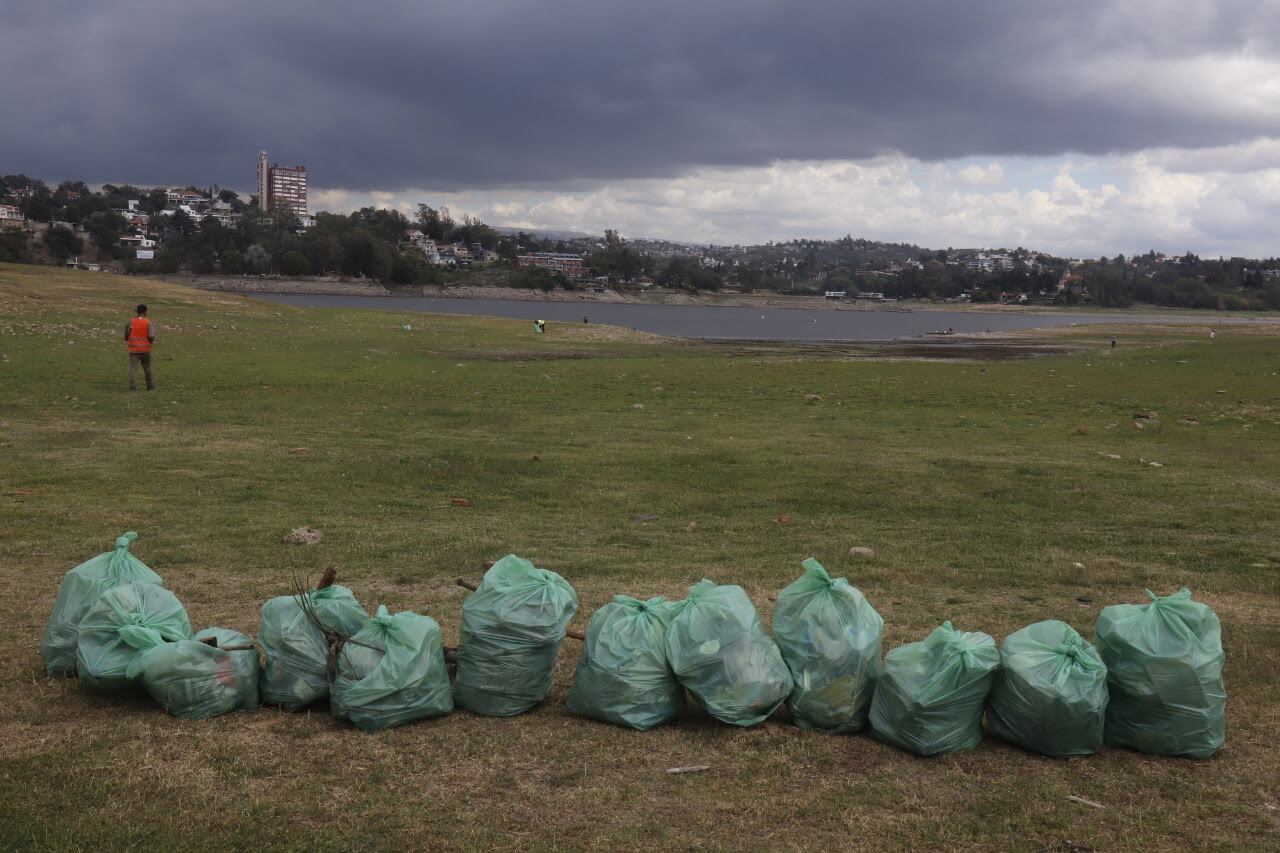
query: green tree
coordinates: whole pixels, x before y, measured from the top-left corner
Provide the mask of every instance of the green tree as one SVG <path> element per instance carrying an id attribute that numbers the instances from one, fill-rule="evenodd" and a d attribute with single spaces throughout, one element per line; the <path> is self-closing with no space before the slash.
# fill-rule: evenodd
<path id="1" fill-rule="evenodd" d="M 233 248 L 223 253 L 219 259 L 219 266 L 220 272 L 226 275 L 242 275 L 245 270 L 245 265 L 244 260 L 239 251 Z"/>
<path id="2" fill-rule="evenodd" d="M 98 252 L 99 261 L 105 252 L 109 256 L 118 243 L 120 237 L 127 225 L 122 216 L 110 210 L 94 212 L 85 221 L 85 227 Z"/>
<path id="3" fill-rule="evenodd" d="M 69 227 L 59 225 L 50 227 L 45 233 L 44 242 L 49 251 L 59 263 L 63 263 L 70 255 L 78 255 L 83 249 L 83 242 Z"/>
<path id="4" fill-rule="evenodd" d="M 311 265 L 306 255 L 298 251 L 290 251 L 285 253 L 280 257 L 279 266 L 282 273 L 289 276 L 303 276 L 311 274 Z"/>
<path id="5" fill-rule="evenodd" d="M 26 263 L 30 261 L 30 257 L 28 253 L 28 240 L 25 231 L 21 229 L 5 229 L 0 232 L 0 261 L 7 262 Z"/>

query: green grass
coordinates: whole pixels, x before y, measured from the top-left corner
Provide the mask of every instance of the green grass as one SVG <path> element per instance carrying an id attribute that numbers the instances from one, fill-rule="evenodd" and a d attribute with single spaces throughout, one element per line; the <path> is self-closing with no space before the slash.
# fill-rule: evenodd
<path id="1" fill-rule="evenodd" d="M 1271 328 L 1227 328 L 1211 344 L 1199 328 L 1129 328 L 1114 352 L 1103 328 L 1055 331 L 1071 355 L 987 363 L 848 359 L 804 350 L 735 351 L 554 322 L 543 337 L 522 322 L 392 313 L 295 309 L 112 276 L 0 264 L 0 623 L 7 627 L 0 663 L 0 846 L 194 849 L 454 847 L 1005 848 L 1029 849 L 1177 847 L 1254 849 L 1278 843 L 1280 583 L 1280 339 Z M 1228 659 L 1228 746 L 1209 762 L 1151 758 L 1113 749 L 1085 761 L 1051 761 L 990 741 L 974 752 L 922 761 L 870 740 L 803 732 L 780 721 L 736 731 L 694 713 L 679 725 L 640 735 L 573 718 L 562 709 L 578 649 L 566 641 L 551 702 L 524 717 L 497 721 L 462 713 L 368 737 L 319 713 L 235 715 L 195 724 L 169 718 L 147 701 L 102 700 L 40 675 L 38 643 L 61 574 L 130 528 L 141 533 L 134 552 L 164 576 L 200 627 L 219 624 L 253 633 L 262 601 L 287 590 L 291 574 L 333 563 L 363 603 L 428 612 L 456 643 L 462 593 L 452 579 L 479 576 L 482 562 L 513 551 L 567 576 L 583 599 L 577 626 L 614 593 L 676 596 L 702 576 L 745 585 L 768 622 L 772 596 L 811 554 L 861 588 L 886 619 L 886 648 L 920 638 L 943 619 L 1000 637 L 1034 620 L 1062 618 L 1089 636 L 1100 606 L 1188 585 L 1221 614 Z M 127 394 L 122 327 L 136 301 L 147 300 L 159 332 L 156 393 Z M 280 537 L 303 524 L 324 530 L 320 547 L 285 547 Z M 671 778 L 664 768 L 702 762 L 711 772 Z M 1132 429 L 1137 411 L 1156 411 L 1159 425 Z M 1066 801 L 1068 793 L 1105 803 L 1101 812 Z M 876 548 L 872 561 L 846 556 L 854 544 Z"/>

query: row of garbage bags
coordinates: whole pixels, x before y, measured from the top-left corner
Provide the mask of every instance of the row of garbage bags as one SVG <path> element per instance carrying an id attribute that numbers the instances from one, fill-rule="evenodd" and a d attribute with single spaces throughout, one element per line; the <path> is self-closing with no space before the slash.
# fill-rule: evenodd
<path id="1" fill-rule="evenodd" d="M 1067 624 L 1053 619 L 1026 626 L 997 645 L 987 633 L 958 631 L 947 621 L 924 639 L 881 654 L 883 620 L 859 590 L 808 558 L 802 576 L 778 594 L 771 638 L 742 587 L 701 580 L 679 601 L 618 596 L 593 614 L 566 704 L 571 713 L 643 731 L 683 715 L 688 692 L 717 720 L 742 727 L 761 723 L 784 703 L 799 726 L 844 734 L 869 726 L 873 737 L 923 756 L 974 748 L 986 730 L 1021 747 L 1053 756 L 1088 756 L 1107 743 L 1158 755 L 1209 757 L 1224 743 L 1225 693 L 1219 619 L 1186 589 L 1141 605 L 1118 604 L 1101 610 L 1092 645 Z M 102 694 L 146 690 L 171 713 L 194 720 L 266 703 L 294 710 L 328 697 L 332 714 L 368 732 L 452 712 L 455 705 L 483 715 L 510 716 L 530 710 L 550 696 L 557 652 L 579 602 L 565 578 L 511 554 L 493 565 L 463 605 L 456 678 L 451 682 L 439 625 L 429 616 L 380 608 L 371 619 L 347 587 L 332 585 L 271 599 L 262 608 L 257 644 L 241 633 L 215 627 L 193 634 L 185 609 L 156 574 L 128 552 L 136 533 L 119 537 L 115 549 L 69 571 L 61 585 L 41 648 L 51 675 L 78 675 L 85 688 Z"/>

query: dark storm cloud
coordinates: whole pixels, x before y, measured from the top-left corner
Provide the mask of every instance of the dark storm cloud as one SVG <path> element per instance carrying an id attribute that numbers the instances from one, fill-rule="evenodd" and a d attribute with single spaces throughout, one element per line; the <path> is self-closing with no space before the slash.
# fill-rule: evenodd
<path id="1" fill-rule="evenodd" d="M 277 161 L 307 163 L 317 185 L 367 189 L 588 183 L 605 179 L 675 174 L 697 165 L 749 165 L 779 159 L 857 158 L 895 149 L 925 159 L 985 155 L 1119 152 L 1154 146 L 1194 147 L 1280 135 L 1274 80 L 1260 88 L 1255 107 L 1223 114 L 1212 77 L 1220 62 L 1277 59 L 1280 12 L 1269 0 L 1084 0 L 1072 3 L 1007 0 L 788 3 L 745 0 L 607 3 L 600 0 L 474 0 L 470 2 L 134 2 L 86 3 L 43 0 L 0 8 L 0 172 L 22 171 L 52 178 L 251 185 L 255 151 L 265 147 Z M 1165 91 L 1158 68 L 1200 59 L 1208 77 L 1185 93 Z"/>

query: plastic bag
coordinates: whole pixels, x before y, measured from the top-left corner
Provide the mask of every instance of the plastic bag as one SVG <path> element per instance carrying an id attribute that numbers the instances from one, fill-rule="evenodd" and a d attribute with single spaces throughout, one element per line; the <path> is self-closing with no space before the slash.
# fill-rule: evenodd
<path id="1" fill-rule="evenodd" d="M 884 742 L 923 756 L 975 748 L 980 743 L 983 703 L 991 688 L 994 674 L 999 665 L 999 655 L 993 639 L 985 633 L 956 631 L 948 620 L 922 641 L 897 647 L 886 654 L 883 672 L 877 683 L 869 716 L 873 735 Z"/>
<path id="2" fill-rule="evenodd" d="M 1207 605 L 1192 600 L 1190 589 L 1185 588 L 1164 598 L 1146 590 L 1152 601 L 1144 605 L 1115 605 L 1102 609 L 1095 628 L 1095 642 L 1108 670 L 1109 700 L 1105 738 L 1108 745 L 1129 747 L 1151 754 L 1208 758 L 1224 744 L 1226 691 L 1222 676 L 1224 661 L 1219 618 Z"/>
<path id="3" fill-rule="evenodd" d="M 141 686 L 135 675 L 130 675 L 130 665 L 138 654 L 156 646 L 188 639 L 191 635 L 191 626 L 186 611 L 173 593 L 157 585 L 143 582 L 120 585 L 106 590 L 84 616 L 79 627 L 76 664 L 81 683 L 88 690 L 104 693 L 130 693 Z"/>
<path id="4" fill-rule="evenodd" d="M 137 655 L 130 664 L 128 676 L 141 681 L 151 696 L 169 713 L 184 719 L 197 720 L 225 714 L 238 709 L 255 710 L 258 704 L 259 659 L 251 637 L 229 629 L 212 628 L 199 631 L 192 639 L 158 645 Z M 217 648 L 201 641 L 209 638 L 217 640 Z"/>
<path id="5" fill-rule="evenodd" d="M 260 686 L 260 698 L 264 703 L 278 705 L 288 710 L 295 710 L 329 695 L 328 644 L 324 634 L 308 617 L 308 608 L 325 627 L 347 637 L 355 635 L 369 619 L 348 588 L 336 584 L 307 592 L 304 599 L 295 595 L 280 596 L 267 601 L 262 608 L 258 638 L 263 651 L 264 662 Z"/>
<path id="6" fill-rule="evenodd" d="M 392 615 L 385 606 L 379 606 L 376 616 L 344 644 L 338 656 L 335 677 L 331 688 L 330 709 L 335 718 L 349 720 L 363 731 L 372 732 L 420 719 L 448 714 L 453 710 L 452 692 L 446 667 L 440 627 L 432 617 L 406 611 Z"/>
<path id="7" fill-rule="evenodd" d="M 853 733 L 864 726 L 881 665 L 882 618 L 859 591 L 843 578 L 833 579 L 814 558 L 804 560 L 804 574 L 779 593 L 773 613 L 774 637 L 796 685 L 786 702 L 795 722 L 802 727 Z"/>
<path id="8" fill-rule="evenodd" d="M 613 600 L 596 611 L 587 630 L 583 649 L 566 702 L 570 713 L 640 730 L 647 730 L 678 717 L 685 709 L 684 690 L 668 665 L 665 640 L 672 606 L 660 596 L 644 601 L 617 594 Z"/>
<path id="9" fill-rule="evenodd" d="M 510 716 L 525 712 L 547 699 L 552 687 L 557 652 L 578 604 L 576 593 L 567 581 L 556 573 L 535 567 L 530 561 L 509 554 L 494 564 L 486 573 L 479 587 L 464 600 L 454 695 L 456 704 L 475 713 L 492 716 Z"/>
<path id="10" fill-rule="evenodd" d="M 1093 755 L 1102 745 L 1106 710 L 1108 701 L 1107 670 L 1098 652 L 1069 625 L 1058 620 L 1047 620 L 1030 625 L 1006 637 L 1000 647 L 1001 670 L 997 673 L 987 706 L 987 728 L 990 733 L 1026 749 L 1057 757 Z"/>
<path id="11" fill-rule="evenodd" d="M 63 578 L 42 640 L 41 651 L 47 673 L 51 675 L 74 675 L 76 670 L 76 652 L 79 622 L 105 590 L 127 583 L 146 582 L 161 585 L 163 579 L 129 552 L 130 545 L 138 537 L 136 532 L 127 532 L 116 539 L 115 549 L 97 556 L 69 570 Z"/>
<path id="12" fill-rule="evenodd" d="M 739 585 L 718 585 L 706 578 L 690 588 L 687 599 L 673 604 L 673 617 L 667 635 L 668 660 L 677 678 L 714 717 L 730 725 L 749 726 L 764 721 L 792 693 L 792 677 L 777 646 L 764 630 L 753 604 Z"/>

